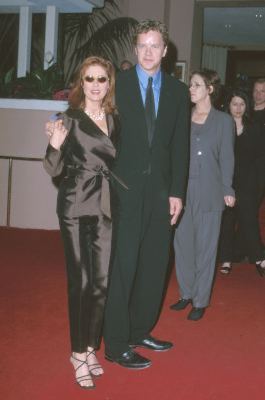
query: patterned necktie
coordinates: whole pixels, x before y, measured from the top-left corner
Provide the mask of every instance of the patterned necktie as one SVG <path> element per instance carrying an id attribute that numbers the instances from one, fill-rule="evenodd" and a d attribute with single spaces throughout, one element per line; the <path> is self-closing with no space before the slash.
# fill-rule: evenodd
<path id="1" fill-rule="evenodd" d="M 145 113 L 147 126 L 148 136 L 149 145 L 153 144 L 152 143 L 154 133 L 156 116 L 155 110 L 155 106 L 154 97 L 152 86 L 153 78 L 149 76 L 148 80 L 148 84 L 146 92 L 145 109 Z"/>

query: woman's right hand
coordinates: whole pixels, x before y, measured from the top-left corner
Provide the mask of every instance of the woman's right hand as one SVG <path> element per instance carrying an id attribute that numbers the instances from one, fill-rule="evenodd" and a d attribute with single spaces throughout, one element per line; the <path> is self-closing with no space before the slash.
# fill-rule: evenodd
<path id="1" fill-rule="evenodd" d="M 235 203 L 236 200 L 234 196 L 226 195 L 228 196 L 224 196 L 224 199 L 226 206 L 230 207 L 234 207 Z"/>
<path id="2" fill-rule="evenodd" d="M 56 150 L 60 150 L 61 145 L 64 143 L 66 137 L 68 132 L 64 125 L 62 120 L 60 119 L 56 121 L 50 121 L 46 123 L 45 128 L 46 133 L 50 139 L 49 141 L 50 145 L 56 149 Z"/>

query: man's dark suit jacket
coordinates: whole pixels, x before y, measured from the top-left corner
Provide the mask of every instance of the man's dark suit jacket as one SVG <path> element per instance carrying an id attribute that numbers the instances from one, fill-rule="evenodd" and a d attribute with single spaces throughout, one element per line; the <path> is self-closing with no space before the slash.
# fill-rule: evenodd
<path id="1" fill-rule="evenodd" d="M 141 95 L 136 69 L 135 67 L 118 75 L 116 85 L 116 101 L 121 121 L 121 142 L 114 170 L 130 188 L 127 192 L 120 188 L 121 210 L 133 214 L 134 205 L 141 196 L 146 176 L 150 175 L 154 196 L 153 200 L 160 205 L 158 209 L 168 210 L 168 197 L 172 196 L 184 199 L 185 195 L 189 153 L 189 127 L 190 123 L 189 106 L 189 94 L 186 85 L 175 78 L 162 72 L 162 78 L 159 104 L 154 135 L 152 145 L 149 146 L 143 101 Z"/>

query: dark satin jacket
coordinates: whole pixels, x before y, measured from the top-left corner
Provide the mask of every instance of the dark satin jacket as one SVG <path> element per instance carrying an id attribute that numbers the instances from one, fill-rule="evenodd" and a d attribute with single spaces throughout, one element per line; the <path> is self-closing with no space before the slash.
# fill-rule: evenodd
<path id="1" fill-rule="evenodd" d="M 110 170 L 115 158 L 119 127 L 118 116 L 109 114 L 107 116 L 107 121 L 109 136 L 105 135 L 97 125 L 81 110 L 68 109 L 61 117 L 65 126 L 68 130 L 68 134 L 64 143 L 59 151 L 55 149 L 49 144 L 46 151 L 46 155 L 44 161 L 44 167 L 49 174 L 53 177 L 60 175 L 64 169 L 65 174 L 60 184 L 57 201 L 57 216 L 78 217 L 86 215 L 93 216 L 103 214 L 111 219 L 110 204 L 110 196 L 109 179 L 112 174 Z"/>

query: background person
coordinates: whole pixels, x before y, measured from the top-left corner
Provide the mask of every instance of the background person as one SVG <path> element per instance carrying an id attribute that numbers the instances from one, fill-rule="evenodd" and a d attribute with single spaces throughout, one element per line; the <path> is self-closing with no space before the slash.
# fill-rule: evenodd
<path id="1" fill-rule="evenodd" d="M 234 209 L 227 209 L 224 211 L 219 246 L 219 260 L 222 264 L 220 270 L 224 274 L 231 272 L 232 262 L 242 260 L 246 255 L 249 261 L 256 264 L 257 269 L 261 276 L 264 276 L 265 270 L 265 256 L 261 239 L 258 216 L 259 204 L 259 171 L 260 161 L 264 158 L 265 152 L 265 148 L 261 124 L 251 122 L 250 117 L 250 113 L 249 100 L 246 93 L 239 89 L 235 89 L 228 95 L 227 102 L 227 109 L 234 119 L 236 127 L 235 160 L 234 186 L 236 194 L 236 205 Z"/>
<path id="2" fill-rule="evenodd" d="M 56 123 L 47 123 L 47 129 L 50 139 L 44 162 L 45 169 L 52 176 L 58 176 L 65 168 L 65 175 L 60 184 L 58 195 L 57 210 L 64 247 L 67 271 L 70 330 L 72 355 L 70 359 L 75 369 L 77 383 L 84 389 L 94 388 L 93 377 L 102 375 L 103 371 L 96 358 L 95 351 L 100 346 L 104 308 L 106 298 L 112 230 L 110 207 L 109 176 L 116 153 L 115 147 L 118 131 L 118 123 L 113 102 L 114 86 L 114 68 L 110 62 L 98 57 L 89 57 L 81 64 L 69 96 L 69 108 Z"/>
<path id="3" fill-rule="evenodd" d="M 216 71 L 203 70 L 192 73 L 190 84 L 190 90 L 191 100 L 195 105 L 192 110 L 191 127 L 191 144 L 189 177 L 185 210 L 175 232 L 174 242 L 176 271 L 181 298 L 177 303 L 172 305 L 171 309 L 178 311 L 186 308 L 188 304 L 192 303 L 193 307 L 187 318 L 196 321 L 202 317 L 209 303 L 215 268 L 217 248 L 222 212 L 225 205 L 233 207 L 235 201 L 232 183 L 234 164 L 234 125 L 231 117 L 213 107 L 212 103 L 218 92 L 220 81 Z"/>
<path id="4" fill-rule="evenodd" d="M 132 68 L 133 65 L 130 61 L 125 59 L 125 60 L 122 61 L 120 65 L 120 70 L 123 71 L 127 70 L 131 68 Z"/>
<path id="5" fill-rule="evenodd" d="M 253 120 L 258 122 L 262 125 L 263 139 L 264 141 L 263 146 L 265 146 L 265 78 L 260 78 L 254 82 L 253 91 L 253 99 L 254 105 L 252 114 Z M 265 191 L 265 157 L 259 160 L 258 171 L 258 194 L 259 204 L 261 204 L 264 197 Z"/>

